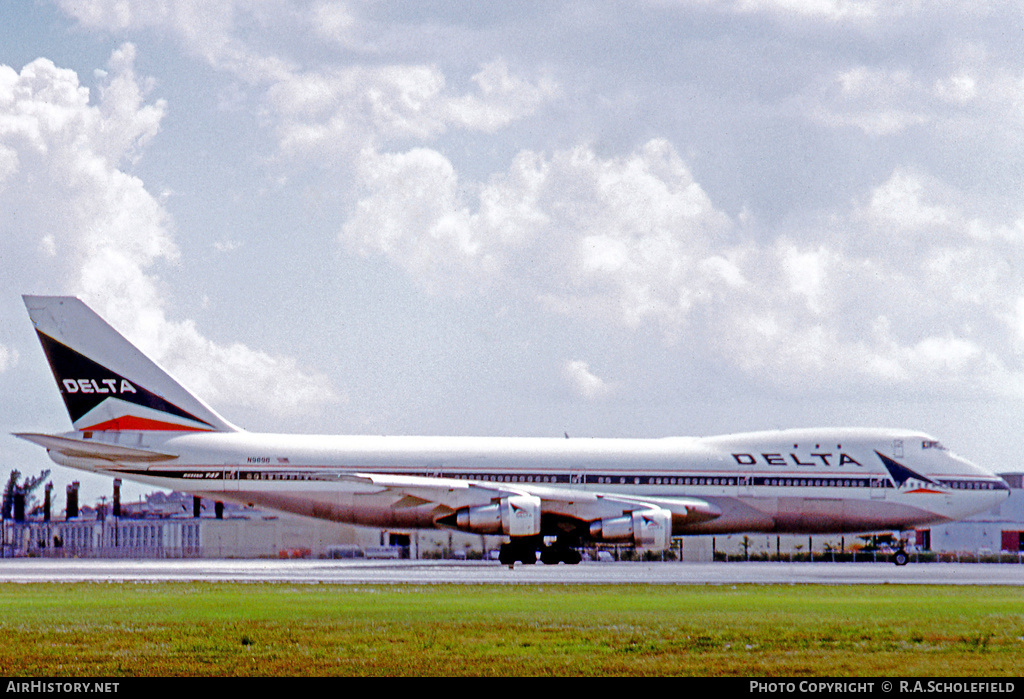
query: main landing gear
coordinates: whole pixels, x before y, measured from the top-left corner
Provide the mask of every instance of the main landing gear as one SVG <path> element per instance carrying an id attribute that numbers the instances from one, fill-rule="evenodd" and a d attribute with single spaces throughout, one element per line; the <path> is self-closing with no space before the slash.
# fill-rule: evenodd
<path id="1" fill-rule="evenodd" d="M 517 562 L 528 564 L 534 564 L 538 561 L 537 553 L 540 552 L 540 562 L 552 565 L 557 563 L 576 564 L 581 562 L 582 558 L 579 552 L 570 545 L 564 542 L 558 541 L 551 545 L 545 545 L 541 537 L 515 537 L 509 542 L 501 545 L 499 551 L 499 562 L 511 567 Z"/>
<path id="2" fill-rule="evenodd" d="M 499 553 L 499 562 L 505 565 L 512 566 L 517 562 L 521 562 L 525 564 L 535 564 L 537 560 L 537 545 L 532 541 L 524 541 L 513 539 L 513 540 L 500 546 Z"/>

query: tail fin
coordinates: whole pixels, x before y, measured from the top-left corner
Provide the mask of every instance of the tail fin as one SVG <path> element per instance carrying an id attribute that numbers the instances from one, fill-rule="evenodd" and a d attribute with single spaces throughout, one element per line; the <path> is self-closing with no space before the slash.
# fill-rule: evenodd
<path id="1" fill-rule="evenodd" d="M 80 300 L 72 297 L 24 296 L 24 301 L 33 322 L 75 429 L 81 431 L 234 431 L 238 430 L 187 390 L 122 336 Z"/>

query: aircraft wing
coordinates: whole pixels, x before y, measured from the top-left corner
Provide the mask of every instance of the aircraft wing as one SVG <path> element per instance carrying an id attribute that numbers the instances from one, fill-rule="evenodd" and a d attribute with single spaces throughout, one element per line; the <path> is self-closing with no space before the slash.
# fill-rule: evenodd
<path id="1" fill-rule="evenodd" d="M 56 452 L 68 457 L 88 459 L 97 459 L 112 462 L 135 463 L 158 462 L 178 459 L 177 455 L 95 441 L 84 440 L 37 433 L 16 433 L 15 436 L 44 447 L 49 451 Z"/>
<path id="2" fill-rule="evenodd" d="M 540 484 L 510 483 L 366 473 L 359 473 L 340 477 L 370 488 L 378 494 L 387 491 L 395 494 L 395 507 L 432 503 L 444 506 L 436 524 L 478 533 L 523 536 L 581 531 L 608 541 L 628 541 L 653 548 L 668 548 L 673 529 L 719 517 L 722 511 L 706 501 L 690 497 L 648 498 L 579 489 L 556 488 Z"/>

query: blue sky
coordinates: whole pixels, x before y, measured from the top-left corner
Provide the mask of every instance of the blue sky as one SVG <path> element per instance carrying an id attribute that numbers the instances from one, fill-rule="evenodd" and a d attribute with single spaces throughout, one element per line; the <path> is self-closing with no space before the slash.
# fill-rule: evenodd
<path id="1" fill-rule="evenodd" d="M 249 429 L 298 432 L 614 436 L 654 436 L 839 424 L 926 429 L 962 455 L 1000 471 L 1015 470 L 1024 400 L 1024 62 L 1019 49 L 1024 20 L 1019 4 L 834 0 L 707 0 L 622 3 L 434 3 L 147 0 L 36 1 L 0 9 L 0 396 L 0 432 L 67 429 L 68 423 L 19 298 L 22 293 L 78 294 L 228 418 Z M 0 435 L 0 470 L 52 467 L 34 447 Z M 60 484 L 78 475 L 53 467 Z M 88 482 L 96 496 L 109 486 Z"/>

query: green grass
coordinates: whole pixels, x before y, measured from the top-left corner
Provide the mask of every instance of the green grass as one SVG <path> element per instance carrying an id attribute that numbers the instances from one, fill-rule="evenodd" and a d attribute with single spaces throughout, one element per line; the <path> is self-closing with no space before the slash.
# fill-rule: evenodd
<path id="1" fill-rule="evenodd" d="M 880 586 L 370 586 L 263 584 L 87 584 L 0 584 L 0 665 L 5 676 L 498 675 L 980 676 L 1017 676 L 1024 661 L 1024 616 L 1019 589 L 998 587 Z"/>

